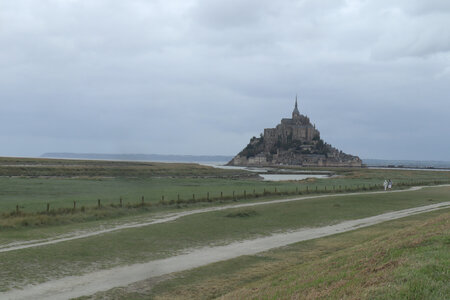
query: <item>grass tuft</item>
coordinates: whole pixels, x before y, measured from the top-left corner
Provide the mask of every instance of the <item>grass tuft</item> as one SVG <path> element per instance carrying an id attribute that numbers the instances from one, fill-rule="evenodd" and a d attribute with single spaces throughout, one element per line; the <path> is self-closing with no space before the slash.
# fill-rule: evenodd
<path id="1" fill-rule="evenodd" d="M 250 217 L 258 215 L 258 213 L 254 210 L 248 209 L 244 209 L 246 210 L 239 210 L 231 212 L 225 215 L 225 217 L 232 218 L 243 218 Z"/>

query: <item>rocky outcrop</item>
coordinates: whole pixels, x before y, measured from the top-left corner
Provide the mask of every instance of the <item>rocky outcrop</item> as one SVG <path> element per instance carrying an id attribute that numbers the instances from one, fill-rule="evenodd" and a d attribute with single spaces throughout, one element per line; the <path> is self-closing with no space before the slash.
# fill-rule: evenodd
<path id="1" fill-rule="evenodd" d="M 312 167 L 362 167 L 362 160 L 358 157 L 344 153 L 324 142 L 320 137 L 320 133 L 310 121 L 308 117 L 299 113 L 297 101 L 296 98 L 295 106 L 291 119 L 282 119 L 280 124 L 273 128 L 266 128 L 259 138 L 253 137 L 245 148 L 228 163 L 228 165 L 235 166 L 256 166 L 279 165 L 294 165 Z"/>

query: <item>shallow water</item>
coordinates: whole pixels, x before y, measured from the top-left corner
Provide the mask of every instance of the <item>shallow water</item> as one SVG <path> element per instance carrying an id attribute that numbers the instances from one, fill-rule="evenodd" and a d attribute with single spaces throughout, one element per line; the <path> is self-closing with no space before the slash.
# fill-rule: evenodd
<path id="1" fill-rule="evenodd" d="M 265 181 L 280 181 L 299 180 L 303 180 L 309 178 L 327 178 L 331 177 L 327 175 L 315 174 L 259 174 L 259 176 L 263 177 Z"/>

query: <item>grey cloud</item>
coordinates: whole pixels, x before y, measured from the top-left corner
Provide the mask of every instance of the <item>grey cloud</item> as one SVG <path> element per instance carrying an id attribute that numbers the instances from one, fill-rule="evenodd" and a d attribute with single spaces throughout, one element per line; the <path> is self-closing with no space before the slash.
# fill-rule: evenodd
<path id="1" fill-rule="evenodd" d="M 450 144 L 439 139 L 450 125 L 446 117 L 450 112 L 448 99 L 450 70 L 448 1 L 317 1 L 313 0 L 293 1 L 143 1 L 105 1 L 8 0 L 0 2 L 0 125 L 1 155 L 38 155 L 42 152 L 60 151 L 87 152 L 157 152 L 195 154 L 233 154 L 241 149 L 252 135 L 257 135 L 291 113 L 294 95 L 299 92 L 301 110 L 309 115 L 329 142 L 351 153 L 382 158 L 425 158 L 448 159 Z M 438 151 L 430 151 L 432 144 Z"/>

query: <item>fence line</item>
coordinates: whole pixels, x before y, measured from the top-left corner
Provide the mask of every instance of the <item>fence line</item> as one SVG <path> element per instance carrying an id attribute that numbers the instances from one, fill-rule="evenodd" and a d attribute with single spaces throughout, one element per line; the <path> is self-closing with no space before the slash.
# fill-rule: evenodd
<path id="1" fill-rule="evenodd" d="M 273 192 L 266 188 L 263 188 L 263 193 L 258 193 L 255 188 L 252 193 L 247 193 L 247 190 L 243 190 L 241 194 L 234 191 L 227 196 L 223 191 L 220 191 L 220 196 L 214 197 L 208 190 L 204 197 L 197 197 L 194 192 L 191 199 L 183 199 L 178 193 L 175 199 L 167 200 L 165 195 L 161 195 L 161 200 L 155 203 L 144 201 L 144 196 L 141 197 L 140 203 L 129 203 L 126 205 L 123 204 L 123 199 L 121 196 L 117 205 L 110 203 L 108 207 L 116 208 L 129 208 L 148 207 L 162 205 L 175 205 L 211 202 L 234 201 L 263 197 L 274 196 L 300 195 L 317 193 L 322 194 L 330 193 L 351 192 L 374 190 L 380 190 L 385 188 L 380 184 L 361 184 L 356 184 L 350 186 L 334 185 L 330 186 L 324 185 L 323 188 L 319 188 L 319 185 L 306 185 L 302 187 L 296 186 L 294 191 L 290 189 L 283 191 L 274 186 Z M 448 184 L 450 181 L 416 181 L 412 180 L 407 182 L 400 182 L 395 185 L 396 187 L 415 186 L 423 186 L 433 184 Z M 87 208 L 83 206 L 77 211 L 77 202 L 73 200 L 73 208 L 58 208 L 62 214 L 78 211 L 84 212 Z M 46 209 L 41 212 L 32 212 L 36 214 L 54 214 L 56 209 L 51 209 L 50 203 L 46 203 Z M 9 216 L 20 215 L 24 213 L 24 207 L 17 204 L 15 211 L 8 214 Z M 97 206 L 89 207 L 92 209 L 102 209 L 107 207 L 107 206 L 102 204 L 100 197 L 97 201 Z"/>

